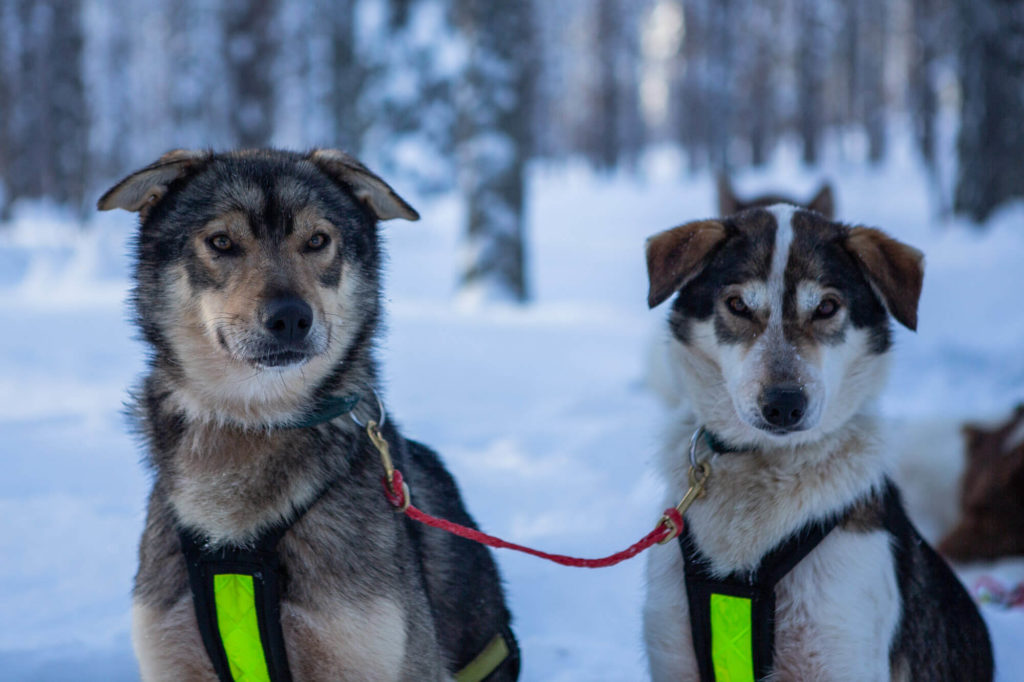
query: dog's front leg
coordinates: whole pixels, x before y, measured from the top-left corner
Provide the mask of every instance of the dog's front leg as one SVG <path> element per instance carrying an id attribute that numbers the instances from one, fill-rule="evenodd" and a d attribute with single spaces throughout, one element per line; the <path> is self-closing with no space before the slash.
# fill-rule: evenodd
<path id="1" fill-rule="evenodd" d="M 691 639 L 689 614 L 682 557 L 678 544 L 674 541 L 662 546 L 655 546 L 648 552 L 647 575 L 648 582 L 644 610 L 644 637 L 649 660 L 651 678 L 654 682 L 688 680 L 697 680 L 698 672 Z"/>
<path id="2" fill-rule="evenodd" d="M 890 681 L 890 649 L 899 621 L 901 605 L 889 535 L 885 531 L 855 532 L 836 529 L 803 561 L 786 576 L 777 588 L 777 619 L 775 639 L 775 671 L 777 680 Z"/>
<path id="3" fill-rule="evenodd" d="M 200 637 L 191 598 L 183 598 L 168 610 L 163 610 L 136 600 L 132 608 L 132 643 L 139 666 L 140 678 L 146 682 L 216 682 L 216 676 Z"/>

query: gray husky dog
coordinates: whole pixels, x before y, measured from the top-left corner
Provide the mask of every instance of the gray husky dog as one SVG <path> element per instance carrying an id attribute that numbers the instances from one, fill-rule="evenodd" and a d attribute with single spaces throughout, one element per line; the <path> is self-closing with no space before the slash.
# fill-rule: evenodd
<path id="1" fill-rule="evenodd" d="M 381 457 L 360 423 L 385 420 L 374 394 L 379 380 L 373 349 L 381 312 L 381 253 L 377 221 L 419 215 L 382 180 L 352 158 L 332 149 L 302 154 L 267 149 L 226 153 L 176 150 L 119 182 L 98 201 L 100 210 L 119 208 L 140 213 L 133 301 L 138 325 L 151 351 L 149 370 L 136 392 L 134 409 L 154 476 L 133 596 L 133 643 L 144 680 L 242 679 L 241 665 L 265 666 L 274 680 L 448 680 L 468 665 L 491 680 L 515 680 L 520 662 L 497 568 L 487 548 L 408 521 L 384 497 Z M 389 419 L 381 432 L 420 509 L 471 526 L 454 481 L 433 451 L 401 436 Z M 230 593 L 256 606 L 257 621 L 221 598 L 236 582 L 204 583 L 210 561 L 235 562 L 250 591 Z M 229 617 L 243 634 L 226 632 Z"/>

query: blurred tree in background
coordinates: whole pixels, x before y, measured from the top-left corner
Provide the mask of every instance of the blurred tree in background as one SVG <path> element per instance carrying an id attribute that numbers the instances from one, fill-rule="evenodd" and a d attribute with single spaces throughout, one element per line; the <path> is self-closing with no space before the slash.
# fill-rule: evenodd
<path id="1" fill-rule="evenodd" d="M 0 9 L 3 37 L 3 63 L 0 91 L 4 93 L 0 148 L 5 154 L 1 161 L 4 203 L 0 215 L 8 216 L 11 200 L 21 198 L 49 198 L 61 204 L 80 206 L 84 199 L 87 168 L 87 148 L 90 123 L 84 88 L 83 57 L 83 26 L 80 4 L 50 0 L 8 0 Z"/>
<path id="2" fill-rule="evenodd" d="M 488 0 L 454 0 L 455 24 L 466 45 L 466 64 L 455 92 L 456 120 L 456 154 L 459 170 L 459 182 L 466 200 L 467 219 L 464 268 L 461 279 L 463 291 L 473 298 L 527 300 L 523 217 L 526 156 L 530 147 L 528 105 L 531 98 L 533 52 L 530 8 L 526 2 L 498 3 Z"/>
<path id="3" fill-rule="evenodd" d="M 981 221 L 1007 199 L 1024 195 L 1024 3 L 1001 0 L 958 0 L 958 22 L 960 37 L 960 61 L 963 105 L 958 149 L 960 161 L 954 206 L 955 210 Z"/>
<path id="4" fill-rule="evenodd" d="M 380 171 L 423 192 L 460 191 L 466 203 L 464 285 L 500 298 L 525 300 L 528 290 L 524 218 L 526 169 L 531 161 L 582 161 L 604 173 L 638 171 L 645 150 L 668 144 L 681 150 L 690 171 L 732 171 L 767 163 L 781 144 L 795 145 L 808 167 L 835 153 L 870 164 L 882 162 L 889 152 L 890 127 L 910 124 L 923 166 L 933 180 L 935 201 L 979 221 L 1024 190 L 1024 3 L 995 0 L 545 0 L 314 0 L 304 3 L 276 0 L 0 0 L 0 219 L 9 217 L 19 201 L 44 199 L 85 212 L 96 194 L 120 176 L 172 147 L 327 146 L 349 150 Z M 944 120 L 961 121 L 956 161 L 942 155 Z"/>
<path id="5" fill-rule="evenodd" d="M 277 27 L 277 3 L 273 0 L 225 0 L 222 23 L 223 33 L 220 43 L 228 77 L 229 109 L 229 123 L 236 136 L 238 145 L 242 147 L 256 147 L 268 145 L 274 131 L 277 76 L 274 71 L 280 47 L 280 32 Z M 343 5 L 339 5 L 339 11 L 343 11 Z"/>

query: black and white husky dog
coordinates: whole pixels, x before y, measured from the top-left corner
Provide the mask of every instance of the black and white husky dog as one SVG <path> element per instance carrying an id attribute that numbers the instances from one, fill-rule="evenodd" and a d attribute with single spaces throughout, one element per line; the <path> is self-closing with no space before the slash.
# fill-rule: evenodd
<path id="1" fill-rule="evenodd" d="M 515 680 L 519 660 L 497 569 L 486 548 L 414 523 L 396 512 L 383 493 L 381 459 L 367 434 L 348 414 L 316 417 L 323 405 L 344 397 L 359 398 L 351 415 L 364 422 L 383 419 L 374 394 L 379 380 L 373 349 L 381 312 L 379 220 L 419 217 L 385 182 L 343 152 L 319 149 L 308 154 L 261 150 L 220 154 L 177 150 L 127 177 L 100 198 L 100 210 L 119 208 L 140 213 L 134 300 L 137 322 L 151 351 L 149 370 L 137 392 L 135 410 L 154 475 L 134 591 L 133 644 L 145 680 L 212 680 L 227 674 L 213 667 L 211 645 L 200 630 L 183 549 L 195 536 L 197 552 L 243 552 L 275 533 L 280 612 L 267 622 L 283 634 L 284 657 L 293 680 L 449 680 L 502 632 L 507 656 L 489 680 Z M 434 452 L 401 436 L 389 418 L 383 434 L 421 509 L 472 526 L 455 484 Z"/>
<path id="2" fill-rule="evenodd" d="M 914 330 L 923 276 L 923 254 L 875 229 L 837 224 L 816 212 L 787 205 L 751 209 L 724 219 L 693 222 L 653 236 L 647 244 L 651 308 L 676 295 L 669 316 L 671 360 L 686 397 L 675 418 L 659 465 L 674 505 L 690 486 L 688 442 L 701 426 L 708 435 L 693 441 L 696 460 L 711 463 L 705 493 L 687 510 L 682 540 L 654 548 L 649 554 L 647 595 L 644 612 L 646 646 L 654 681 L 708 679 L 720 661 L 702 662 L 700 648 L 708 645 L 707 621 L 691 620 L 691 604 L 702 595 L 698 582 L 732 580 L 740 593 L 767 559 L 817 533 L 824 538 L 770 587 L 771 611 L 761 615 L 771 634 L 759 678 L 800 681 L 821 680 L 990 680 L 994 671 L 987 630 L 972 600 L 944 561 L 925 543 L 907 519 L 888 473 L 890 462 L 865 408 L 882 387 L 891 340 L 890 317 Z"/>

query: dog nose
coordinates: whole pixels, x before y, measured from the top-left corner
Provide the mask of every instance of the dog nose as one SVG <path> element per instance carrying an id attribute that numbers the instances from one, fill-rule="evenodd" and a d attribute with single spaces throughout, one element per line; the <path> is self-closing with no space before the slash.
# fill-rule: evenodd
<path id="1" fill-rule="evenodd" d="M 761 403 L 762 414 L 765 420 L 773 426 L 785 429 L 791 428 L 801 421 L 806 411 L 807 399 L 803 391 L 799 388 L 787 386 L 770 387 L 763 393 Z"/>
<path id="2" fill-rule="evenodd" d="M 265 327 L 277 341 L 284 343 L 293 343 L 303 340 L 307 335 L 312 324 L 313 314 L 311 307 L 303 300 L 295 296 L 287 296 L 273 299 L 265 305 Z"/>

